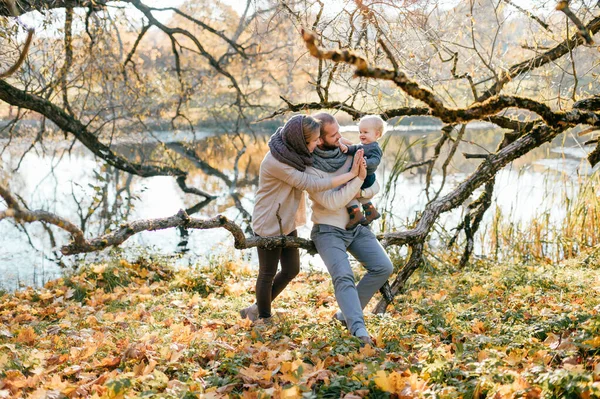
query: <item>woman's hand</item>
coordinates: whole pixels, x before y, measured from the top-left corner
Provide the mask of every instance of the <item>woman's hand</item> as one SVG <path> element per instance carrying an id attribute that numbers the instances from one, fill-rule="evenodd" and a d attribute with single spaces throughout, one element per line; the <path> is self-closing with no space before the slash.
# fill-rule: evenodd
<path id="1" fill-rule="evenodd" d="M 364 152 L 362 149 L 358 150 L 354 156 L 351 172 L 354 176 L 358 176 L 359 172 L 360 164 L 364 162 L 364 158 L 363 157 Z"/>
<path id="2" fill-rule="evenodd" d="M 365 161 L 364 157 L 361 157 L 361 161 L 359 167 L 358 177 L 362 180 L 363 180 L 366 178 L 367 172 L 366 159 Z"/>

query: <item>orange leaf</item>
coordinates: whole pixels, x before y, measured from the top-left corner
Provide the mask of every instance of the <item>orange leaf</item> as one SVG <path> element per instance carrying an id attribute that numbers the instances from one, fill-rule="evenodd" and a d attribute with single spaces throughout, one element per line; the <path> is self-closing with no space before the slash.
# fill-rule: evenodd
<path id="1" fill-rule="evenodd" d="M 27 327 L 19 332 L 16 342 L 23 343 L 29 345 L 33 345 L 37 337 L 37 336 L 35 332 L 32 327 Z"/>

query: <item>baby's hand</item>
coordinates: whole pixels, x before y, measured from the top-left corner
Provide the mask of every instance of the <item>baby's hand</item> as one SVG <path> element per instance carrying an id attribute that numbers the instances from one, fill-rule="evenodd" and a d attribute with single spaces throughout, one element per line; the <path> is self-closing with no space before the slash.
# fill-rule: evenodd
<path id="1" fill-rule="evenodd" d="M 343 153 L 347 153 L 348 149 L 348 146 L 344 144 L 340 141 L 338 144 L 340 149 Z"/>

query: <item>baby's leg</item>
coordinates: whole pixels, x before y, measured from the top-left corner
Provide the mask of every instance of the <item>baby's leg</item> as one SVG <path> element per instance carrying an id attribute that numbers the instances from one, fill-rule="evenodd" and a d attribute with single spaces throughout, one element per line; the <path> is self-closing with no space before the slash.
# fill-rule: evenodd
<path id="1" fill-rule="evenodd" d="M 364 212 L 365 218 L 364 222 L 361 223 L 364 225 L 369 225 L 373 221 L 381 217 L 380 213 L 376 209 L 372 203 L 371 198 L 379 192 L 380 186 L 376 180 L 372 186 L 362 190 L 361 191 L 362 196 L 357 199 L 361 203 Z"/>
<path id="2" fill-rule="evenodd" d="M 361 208 L 359 201 L 353 198 L 347 205 L 347 211 L 349 215 L 349 220 L 346 226 L 346 229 L 352 229 L 359 225 L 364 223 L 366 219 L 363 214 Z"/>
<path id="3" fill-rule="evenodd" d="M 347 203 L 346 207 L 348 208 L 354 205 L 358 206 L 359 205 L 360 205 L 359 201 L 356 199 L 352 199 L 351 201 Z"/>

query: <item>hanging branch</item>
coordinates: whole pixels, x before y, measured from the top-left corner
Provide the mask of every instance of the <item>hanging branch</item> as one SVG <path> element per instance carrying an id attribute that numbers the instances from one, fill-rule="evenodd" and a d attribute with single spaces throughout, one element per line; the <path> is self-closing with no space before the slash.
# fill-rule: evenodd
<path id="1" fill-rule="evenodd" d="M 0 80 L 0 99 L 9 104 L 38 112 L 54 122 L 60 129 L 71 134 L 94 154 L 110 165 L 120 170 L 143 177 L 160 176 L 174 176 L 178 178 L 178 183 L 185 192 L 192 192 L 206 198 L 215 197 L 198 189 L 188 187 L 185 182 L 188 173 L 175 167 L 146 165 L 138 163 L 134 163 L 115 153 L 107 146 L 98 140 L 96 136 L 88 131 L 87 127 L 78 120 L 47 100 L 37 96 L 18 89 L 5 82 Z"/>
<path id="2" fill-rule="evenodd" d="M 27 35 L 25 43 L 22 49 L 16 62 L 9 68 L 6 71 L 0 72 L 0 79 L 4 79 L 10 76 L 16 72 L 21 66 L 25 60 L 29 50 L 29 48 L 32 42 L 34 31 L 33 29 L 29 29 Z"/>
<path id="3" fill-rule="evenodd" d="M 355 67 L 355 76 L 365 77 L 382 80 L 388 80 L 393 82 L 408 95 L 417 100 L 424 102 L 431 110 L 431 115 L 439 118 L 446 123 L 464 123 L 476 120 L 482 120 L 507 108 L 519 108 L 531 111 L 541 116 L 546 123 L 552 126 L 573 125 L 581 123 L 596 125 L 600 124 L 600 116 L 594 113 L 577 110 L 566 112 L 554 112 L 547 105 L 531 99 L 515 96 L 495 96 L 481 103 L 477 103 L 469 107 L 460 109 L 447 108 L 434 93 L 408 78 L 406 74 L 402 72 L 375 67 L 371 67 L 364 58 L 349 50 L 325 50 L 318 47 L 315 42 L 316 35 L 303 29 L 303 38 L 311 55 L 316 58 L 327 59 L 340 63 L 345 63 Z"/>
<path id="4" fill-rule="evenodd" d="M 10 217 L 18 221 L 29 222 L 40 221 L 55 225 L 60 228 L 65 230 L 70 233 L 73 238 L 75 244 L 80 245 L 84 242 L 83 232 L 76 225 L 61 217 L 42 210 L 32 211 L 21 208 L 17 200 L 12 195 L 8 189 L 0 185 L 0 197 L 3 198 L 7 205 L 8 209 L 0 212 L 0 220 Z"/>

